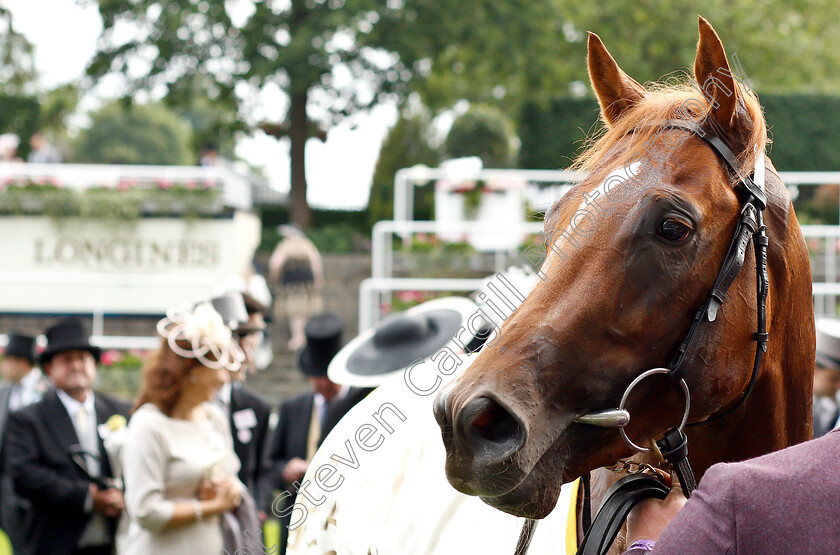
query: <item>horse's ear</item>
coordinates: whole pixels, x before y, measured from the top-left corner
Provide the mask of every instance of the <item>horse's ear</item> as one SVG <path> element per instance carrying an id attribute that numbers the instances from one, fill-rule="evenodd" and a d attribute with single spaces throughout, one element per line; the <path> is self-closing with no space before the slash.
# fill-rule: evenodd
<path id="1" fill-rule="evenodd" d="M 738 91 L 727 58 L 722 42 L 710 23 L 701 16 L 699 20 L 699 39 L 694 69 L 697 83 L 704 95 L 711 105 L 711 113 L 715 120 L 726 131 L 731 130 L 735 123 L 735 116 L 738 99 Z"/>
<path id="2" fill-rule="evenodd" d="M 588 35 L 588 55 L 587 60 L 590 79 L 600 105 L 603 118 L 608 125 L 612 125 L 623 113 L 641 100 L 645 93 L 644 87 L 624 73 L 610 54 L 599 37 L 590 31 Z"/>

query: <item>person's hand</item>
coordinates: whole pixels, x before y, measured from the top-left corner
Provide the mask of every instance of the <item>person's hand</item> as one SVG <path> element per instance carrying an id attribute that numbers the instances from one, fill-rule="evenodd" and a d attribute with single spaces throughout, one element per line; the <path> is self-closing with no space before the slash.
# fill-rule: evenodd
<path id="1" fill-rule="evenodd" d="M 283 470 L 282 476 L 285 482 L 290 485 L 297 481 L 301 480 L 305 474 L 308 468 L 308 463 L 302 459 L 296 457 L 289 460 Z"/>
<path id="2" fill-rule="evenodd" d="M 123 493 L 118 489 L 112 488 L 101 490 L 94 484 L 90 484 L 90 490 L 93 500 L 93 511 L 101 513 L 109 517 L 118 517 L 125 506 L 124 503 Z"/>
<path id="3" fill-rule="evenodd" d="M 232 479 L 228 480 L 222 480 L 216 484 L 218 493 L 217 499 L 219 500 L 221 512 L 233 510 L 240 505 L 242 496 L 239 485 L 235 480 Z"/>
<path id="4" fill-rule="evenodd" d="M 626 545 L 631 546 L 636 540 L 643 539 L 657 541 L 661 533 L 668 524 L 685 504 L 686 500 L 681 488 L 675 487 L 670 492 L 666 498 L 662 500 L 651 498 L 643 500 L 632 509 L 627 518 L 627 538 Z"/>
<path id="5" fill-rule="evenodd" d="M 213 499 L 218 493 L 218 489 L 216 483 L 210 480 L 203 480 L 199 485 L 197 493 L 197 498 L 200 500 L 206 500 Z"/>

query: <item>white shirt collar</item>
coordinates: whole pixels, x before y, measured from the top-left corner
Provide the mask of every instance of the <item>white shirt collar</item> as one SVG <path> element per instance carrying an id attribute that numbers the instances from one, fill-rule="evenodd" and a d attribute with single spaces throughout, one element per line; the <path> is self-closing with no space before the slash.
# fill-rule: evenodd
<path id="1" fill-rule="evenodd" d="M 30 391 L 34 391 L 36 388 L 42 376 L 41 372 L 37 367 L 33 367 L 31 371 L 24 376 L 20 381 L 20 384 L 23 389 Z"/>
<path id="2" fill-rule="evenodd" d="M 231 404 L 232 394 L 232 386 L 230 382 L 225 382 L 222 386 L 217 392 L 216 397 L 219 401 L 225 405 L 229 406 Z"/>
<path id="3" fill-rule="evenodd" d="M 56 388 L 57 395 L 66 409 L 71 418 L 75 420 L 76 415 L 79 411 L 81 407 L 84 407 L 89 414 L 94 414 L 94 396 L 93 391 L 88 391 L 86 398 L 84 402 L 80 402 L 72 397 L 62 390 L 58 388 Z"/>

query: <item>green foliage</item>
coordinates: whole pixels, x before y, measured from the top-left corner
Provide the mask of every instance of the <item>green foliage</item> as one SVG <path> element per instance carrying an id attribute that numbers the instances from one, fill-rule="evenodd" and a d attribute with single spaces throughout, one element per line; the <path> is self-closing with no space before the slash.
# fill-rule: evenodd
<path id="1" fill-rule="evenodd" d="M 536 103 L 526 103 L 523 108 L 519 125 L 519 132 L 521 143 L 519 162 L 520 167 L 530 169 L 552 169 L 568 167 L 588 136 L 594 134 L 600 124 L 598 118 L 599 110 L 597 101 L 591 97 L 584 98 L 563 98 L 552 101 L 548 106 L 544 107 Z"/>
<path id="2" fill-rule="evenodd" d="M 507 117 L 497 109 L 487 106 L 474 106 L 467 112 L 459 117 L 454 121 L 445 141 L 445 148 L 449 158 L 458 158 L 470 156 L 476 156 L 480 158 L 485 168 L 506 168 L 510 167 L 514 157 L 514 151 L 512 147 L 513 135 L 512 125 Z"/>
<path id="3" fill-rule="evenodd" d="M 762 94 L 760 98 L 773 140 L 768 153 L 779 171 L 836 171 L 840 166 L 840 149 L 837 142 L 837 130 L 840 126 L 840 96 L 781 94 Z M 546 109 L 534 103 L 526 104 L 522 111 L 520 125 L 522 147 L 520 167 L 532 169 L 567 168 L 587 137 L 592 135 L 598 128 L 598 106 L 594 98 L 571 99 L 564 98 L 553 101 Z"/>
<path id="4" fill-rule="evenodd" d="M 380 151 L 374 174 L 368 206 L 369 222 L 371 226 L 378 221 L 393 219 L 394 178 L 397 170 L 421 164 L 435 168 L 441 160 L 439 150 L 430 145 L 429 134 L 429 118 L 424 115 L 416 115 L 409 118 L 401 116 L 384 141 Z M 419 220 L 432 220 L 434 211 L 434 190 L 427 184 L 420 184 L 414 191 L 415 211 L 415 218 Z"/>
<path id="5" fill-rule="evenodd" d="M 19 156 L 25 159 L 30 149 L 29 140 L 38 129 L 41 109 L 37 99 L 29 96 L 0 94 L 0 133 L 10 132 L 15 133 L 22 139 L 19 148 Z"/>
<path id="6" fill-rule="evenodd" d="M 88 67 L 89 76 L 96 79 L 110 73 L 130 75 L 129 64 L 138 56 L 149 60 L 147 73 L 129 81 L 129 97 L 138 90 L 165 89 L 170 100 L 183 103 L 198 91 L 216 102 L 228 103 L 249 127 L 259 127 L 276 137 L 290 137 L 293 220 L 308 227 L 310 214 L 306 203 L 305 148 L 307 137 L 321 136 L 336 124 L 386 100 L 403 101 L 416 90 L 436 109 L 450 106 L 459 98 L 494 101 L 516 88 L 516 94 L 533 96 L 535 88 L 566 67 L 556 63 L 556 24 L 560 21 L 556 1 L 532 2 L 525 0 L 441 0 L 434 2 L 366 0 L 309 1 L 291 0 L 287 2 L 206 0 L 186 2 L 98 0 L 103 26 L 100 49 Z M 289 99 L 289 108 L 282 122 L 261 122 L 253 109 L 258 93 L 278 89 Z M 125 41 L 113 30 L 122 25 L 141 28 L 140 39 Z"/>
<path id="7" fill-rule="evenodd" d="M 189 165 L 195 163 L 196 155 L 191 148 L 191 134 L 187 125 L 175 114 L 163 106 L 152 104 L 127 106 L 123 103 L 114 102 L 91 114 L 91 126 L 81 132 L 74 144 L 73 162 L 114 164 Z"/>
<path id="8" fill-rule="evenodd" d="M 781 171 L 838 171 L 840 167 L 840 144 L 837 131 L 840 126 L 840 96 L 812 95 L 778 95 L 762 94 L 760 98 L 773 140 L 768 151 L 775 166 Z"/>
<path id="9" fill-rule="evenodd" d="M 368 224 L 367 211 L 356 211 L 313 209 L 313 226 L 306 232 L 308 236 L 322 253 L 332 253 L 363 252 L 369 250 L 371 229 Z M 260 213 L 262 224 L 261 241 L 257 252 L 270 253 L 282 238 L 275 229 L 278 225 L 290 223 L 290 215 L 288 209 L 284 207 L 263 207 Z"/>
<path id="10" fill-rule="evenodd" d="M 840 36 L 840 3 L 833 0 L 786 0 L 746 1 L 709 0 L 700 7 L 690 0 L 656 0 L 596 2 L 582 2 L 578 0 L 557 0 L 564 15 L 563 33 L 575 38 L 579 46 L 573 54 L 574 67 L 569 78 L 588 83 L 585 61 L 585 30 L 597 33 L 625 72 L 641 83 L 658 80 L 665 74 L 684 68 L 692 68 L 696 51 L 698 13 L 710 21 L 723 41 L 731 62 L 736 54 L 753 88 L 762 92 L 837 92 L 840 88 L 840 49 L 835 48 Z"/>
<path id="11" fill-rule="evenodd" d="M 34 62 L 34 49 L 32 44 L 21 34 L 15 30 L 11 12 L 8 8 L 0 6 L 0 93 L 14 95 L 29 94 L 31 86 L 37 77 Z"/>
<path id="12" fill-rule="evenodd" d="M 222 209 L 218 189 L 189 187 L 178 185 L 161 188 L 135 187 L 123 189 L 113 189 L 94 187 L 82 191 L 63 188 L 50 183 L 14 183 L 6 186 L 0 193 L 0 215 L 44 215 L 55 220 L 62 220 L 66 218 L 80 218 L 86 220 L 105 220 L 120 223 L 132 223 L 142 216 L 167 216 L 174 215 L 192 218 L 218 215 Z"/>
<path id="13" fill-rule="evenodd" d="M 42 97 L 41 102 L 41 112 L 39 120 L 40 123 L 39 130 L 58 135 L 64 135 L 67 118 L 76 111 L 80 98 L 80 91 L 78 86 L 72 83 L 68 83 L 46 92 Z"/>

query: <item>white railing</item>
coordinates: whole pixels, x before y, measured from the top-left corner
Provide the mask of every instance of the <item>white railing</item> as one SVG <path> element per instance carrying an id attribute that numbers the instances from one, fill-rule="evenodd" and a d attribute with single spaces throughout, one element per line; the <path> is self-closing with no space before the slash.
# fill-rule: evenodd
<path id="1" fill-rule="evenodd" d="M 477 291 L 481 281 L 446 278 L 394 278 L 394 236 L 398 235 L 404 240 L 417 233 L 476 233 L 501 231 L 485 224 L 480 225 L 475 222 L 430 222 L 413 220 L 413 189 L 416 184 L 436 180 L 476 179 L 485 180 L 518 179 L 541 184 L 554 184 L 557 191 L 565 192 L 569 185 L 580 181 L 586 175 L 579 172 L 544 170 L 483 170 L 469 176 L 453 176 L 443 169 L 419 166 L 398 171 L 395 181 L 394 220 L 375 223 L 372 234 L 372 263 L 371 278 L 363 282 L 360 288 L 359 329 L 363 330 L 373 326 L 381 317 L 381 302 L 395 291 L 417 290 L 428 291 Z M 806 239 L 821 239 L 820 247 L 812 256 L 815 276 L 819 276 L 821 280 L 813 283 L 814 306 L 816 315 L 838 316 L 837 303 L 840 292 L 838 264 L 840 257 L 840 226 L 820 225 L 805 225 L 801 228 Z M 840 185 L 840 172 L 779 172 L 794 199 L 798 194 L 797 188 L 803 186 Z M 530 234 L 542 231 L 542 222 L 528 222 L 505 232 Z M 497 252 L 496 271 L 502 271 L 511 252 Z M 536 210 L 546 209 L 531 196 L 532 205 Z"/>
<path id="2" fill-rule="evenodd" d="M 129 350 L 133 349 L 144 350 L 153 350 L 160 346 L 161 338 L 157 336 L 115 336 L 93 335 L 90 338 L 91 344 L 106 350 L 114 349 L 121 350 Z M 44 335 L 39 335 L 36 339 L 36 344 L 42 348 L 47 346 L 47 341 Z M 8 343 L 8 336 L 4 334 L 0 334 L 0 347 L 5 347 Z"/>
<path id="3" fill-rule="evenodd" d="M 207 167 L 187 166 L 118 165 L 0 163 L 0 186 L 12 182 L 30 182 L 56 185 L 65 188 L 80 190 L 94 187 L 113 188 L 132 186 L 133 182 L 140 186 L 157 185 L 163 187 L 175 184 L 182 185 L 192 184 L 198 187 L 209 185 L 221 188 L 222 200 L 226 206 L 242 210 L 249 210 L 253 207 L 252 190 L 251 191 L 253 176 L 243 176 L 226 166 L 213 166 Z"/>
<path id="4" fill-rule="evenodd" d="M 587 175 L 582 172 L 563 170 L 529 170 L 513 169 L 509 170 L 487 169 L 463 175 L 453 174 L 452 170 L 440 168 L 429 168 L 421 165 L 399 170 L 395 175 L 394 222 L 414 221 L 414 187 L 435 180 L 444 180 L 455 182 L 466 180 L 479 180 L 486 181 L 519 179 L 545 187 L 554 184 L 558 191 L 563 190 L 563 186 L 579 182 Z M 796 194 L 795 188 L 799 186 L 840 185 L 840 172 L 779 172 L 780 177 L 795 198 Z M 535 210 L 543 210 L 551 204 L 543 200 L 537 191 L 528 192 L 530 203 Z M 559 195 L 546 195 L 553 200 L 559 199 Z"/>

